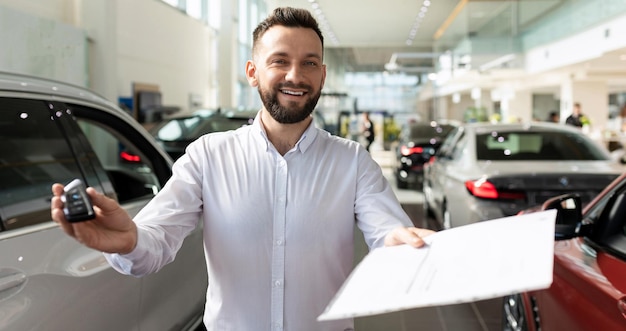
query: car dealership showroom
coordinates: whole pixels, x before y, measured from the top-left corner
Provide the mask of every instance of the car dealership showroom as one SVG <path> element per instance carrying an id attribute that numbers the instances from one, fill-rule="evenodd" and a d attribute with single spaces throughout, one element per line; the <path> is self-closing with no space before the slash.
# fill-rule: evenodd
<path id="1" fill-rule="evenodd" d="M 0 0 L 0 330 L 310 331 L 341 330 L 372 331 L 523 331 L 626 330 L 626 0 Z"/>

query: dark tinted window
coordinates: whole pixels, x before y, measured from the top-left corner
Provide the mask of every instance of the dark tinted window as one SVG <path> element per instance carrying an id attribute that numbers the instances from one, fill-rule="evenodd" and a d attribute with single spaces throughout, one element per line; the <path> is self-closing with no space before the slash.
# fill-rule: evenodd
<path id="1" fill-rule="evenodd" d="M 450 125 L 439 125 L 419 124 L 415 124 L 410 127 L 409 134 L 410 139 L 415 140 L 428 140 L 432 138 L 437 138 L 441 139 L 448 135 L 454 128 L 454 126 Z"/>
<path id="2" fill-rule="evenodd" d="M 494 131 L 489 133 L 478 134 L 476 138 L 476 143 L 477 159 L 482 160 L 548 160 L 555 161 L 559 160 L 568 161 L 574 161 L 607 160 L 606 155 L 599 150 L 598 147 L 580 135 L 574 133 L 550 131 L 541 131 L 531 132 L 527 131 L 513 132 L 498 132 Z"/>
<path id="3" fill-rule="evenodd" d="M 53 105 L 44 101 L 6 98 L 0 98 L 0 217 L 2 221 L 2 230 L 13 229 L 50 220 L 50 209 L 51 185 L 56 182 L 64 183 L 82 176 L 72 151 L 69 147 L 65 137 L 59 127 L 58 116 L 54 116 L 50 109 Z"/>

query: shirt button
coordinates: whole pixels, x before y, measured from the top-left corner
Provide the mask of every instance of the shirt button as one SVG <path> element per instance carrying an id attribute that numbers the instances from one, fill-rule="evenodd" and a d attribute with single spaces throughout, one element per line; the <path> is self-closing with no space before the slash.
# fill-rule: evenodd
<path id="1" fill-rule="evenodd" d="M 278 288 L 282 286 L 282 284 L 281 280 L 277 280 L 274 282 L 274 286 Z"/>
<path id="2" fill-rule="evenodd" d="M 280 239 L 277 239 L 279 240 L 275 240 L 277 241 L 275 242 L 277 246 L 281 246 L 283 243 L 284 242 Z"/>

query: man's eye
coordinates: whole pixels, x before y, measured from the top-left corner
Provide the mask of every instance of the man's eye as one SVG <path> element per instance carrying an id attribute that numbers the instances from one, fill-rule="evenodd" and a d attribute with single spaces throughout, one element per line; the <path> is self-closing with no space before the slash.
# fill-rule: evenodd
<path id="1" fill-rule="evenodd" d="M 304 63 L 306 64 L 304 65 L 309 66 L 313 66 L 313 67 L 317 66 L 317 63 L 312 61 L 309 61 Z"/>
<path id="2" fill-rule="evenodd" d="M 286 62 L 287 61 L 280 59 L 276 59 L 278 60 L 274 60 L 273 63 L 278 64 L 285 64 Z"/>

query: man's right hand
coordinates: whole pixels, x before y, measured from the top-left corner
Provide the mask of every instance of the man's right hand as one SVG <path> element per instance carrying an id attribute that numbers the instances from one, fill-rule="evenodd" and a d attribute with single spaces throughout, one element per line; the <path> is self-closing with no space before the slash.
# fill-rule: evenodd
<path id="1" fill-rule="evenodd" d="M 53 197 L 51 201 L 51 216 L 54 221 L 60 225 L 64 232 L 73 237 L 78 241 L 88 247 L 107 253 L 115 253 L 126 254 L 131 252 L 135 248 L 137 241 L 137 229 L 136 225 L 128 214 L 116 201 L 101 194 L 91 187 L 87 188 L 87 192 L 94 206 L 94 210 L 96 217 L 94 220 L 71 223 L 67 221 L 63 212 L 64 204 L 61 199 L 63 193 L 64 185 L 57 183 L 52 186 Z"/>

